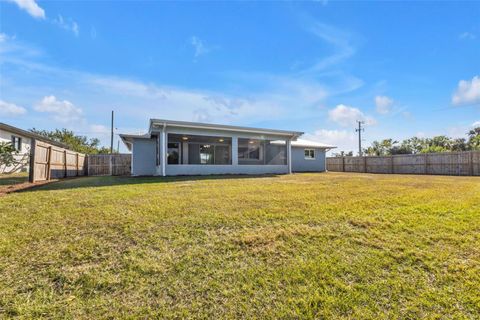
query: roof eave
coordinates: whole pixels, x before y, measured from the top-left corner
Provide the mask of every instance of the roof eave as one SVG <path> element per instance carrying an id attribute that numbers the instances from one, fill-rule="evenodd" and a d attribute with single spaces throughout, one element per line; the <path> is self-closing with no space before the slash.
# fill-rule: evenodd
<path id="1" fill-rule="evenodd" d="M 151 133 L 154 126 L 157 124 L 161 127 L 162 126 L 178 127 L 191 128 L 202 129 L 217 130 L 232 131 L 241 132 L 256 133 L 273 135 L 284 136 L 289 136 L 293 138 L 291 139 L 296 139 L 304 133 L 296 131 L 274 130 L 257 128 L 253 128 L 237 126 L 224 125 L 214 124 L 201 123 L 178 121 L 167 120 L 159 119 L 150 119 L 149 133 Z"/>

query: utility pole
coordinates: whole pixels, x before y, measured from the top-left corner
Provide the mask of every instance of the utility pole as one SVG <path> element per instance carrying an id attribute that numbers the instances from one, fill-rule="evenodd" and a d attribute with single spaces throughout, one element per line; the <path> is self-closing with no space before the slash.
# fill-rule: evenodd
<path id="1" fill-rule="evenodd" d="M 120 141 L 118 138 L 117 143 L 117 153 L 119 153 L 119 147 Z"/>
<path id="2" fill-rule="evenodd" d="M 358 136 L 359 154 L 360 158 L 362 155 L 361 138 L 361 132 L 364 131 L 364 128 L 362 128 L 362 124 L 366 123 L 363 121 L 357 120 L 358 126 L 358 128 L 354 130 L 357 132 L 358 132 Z"/>
<path id="3" fill-rule="evenodd" d="M 111 145 L 110 152 L 113 153 L 113 148 L 114 132 L 114 112 L 112 109 L 111 116 Z"/>

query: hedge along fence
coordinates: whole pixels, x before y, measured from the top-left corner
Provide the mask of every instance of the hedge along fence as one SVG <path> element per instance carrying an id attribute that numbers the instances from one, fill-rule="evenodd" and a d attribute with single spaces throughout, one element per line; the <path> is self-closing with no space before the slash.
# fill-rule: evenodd
<path id="1" fill-rule="evenodd" d="M 131 171 L 131 154 L 97 154 L 93 155 L 88 155 L 88 176 L 111 175 L 115 176 L 124 175 L 130 175 Z"/>
<path id="2" fill-rule="evenodd" d="M 84 176 L 86 173 L 86 157 L 84 154 L 52 145 L 43 141 L 33 140 L 31 144 L 30 159 L 30 171 L 29 178 L 30 182 L 42 181 L 77 176 Z"/>
<path id="3" fill-rule="evenodd" d="M 456 152 L 404 155 L 382 156 L 352 157 L 331 157 L 327 158 L 327 167 L 328 171 L 341 172 L 385 173 L 392 174 L 416 174 L 439 175 L 480 176 L 480 151 L 471 151 L 467 152 Z"/>

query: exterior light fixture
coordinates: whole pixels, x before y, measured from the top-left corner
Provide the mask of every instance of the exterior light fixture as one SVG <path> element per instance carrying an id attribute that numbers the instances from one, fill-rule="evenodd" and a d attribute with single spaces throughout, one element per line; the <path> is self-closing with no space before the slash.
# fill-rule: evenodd
<path id="1" fill-rule="evenodd" d="M 224 139 L 219 139 L 219 142 L 224 142 Z"/>
<path id="2" fill-rule="evenodd" d="M 187 139 L 188 141 L 188 137 L 184 136 L 183 135 L 182 140 L 186 141 Z"/>

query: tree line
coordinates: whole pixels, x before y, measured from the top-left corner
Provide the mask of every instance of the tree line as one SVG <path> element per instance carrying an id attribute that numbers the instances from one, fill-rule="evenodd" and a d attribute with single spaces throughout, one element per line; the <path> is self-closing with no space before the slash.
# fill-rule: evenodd
<path id="1" fill-rule="evenodd" d="M 466 151 L 473 151 L 480 150 L 480 127 L 477 127 L 467 132 L 467 138 L 453 138 L 443 135 L 427 138 L 412 137 L 401 141 L 397 141 L 393 139 L 386 139 L 378 141 L 373 141 L 369 147 L 363 149 L 363 154 L 369 156 L 383 156 L 401 154 L 437 153 L 443 152 Z M 342 152 L 334 155 L 337 156 L 353 156 L 353 152 Z"/>
<path id="2" fill-rule="evenodd" d="M 72 150 L 80 153 L 89 154 L 103 154 L 110 153 L 110 148 L 105 147 L 100 145 L 100 140 L 97 138 L 92 138 L 88 139 L 86 136 L 78 135 L 74 134 L 74 132 L 66 129 L 56 129 L 51 131 L 45 130 L 40 130 L 33 128 L 29 130 L 32 132 L 50 139 L 54 141 L 62 143 L 66 145 Z"/>

